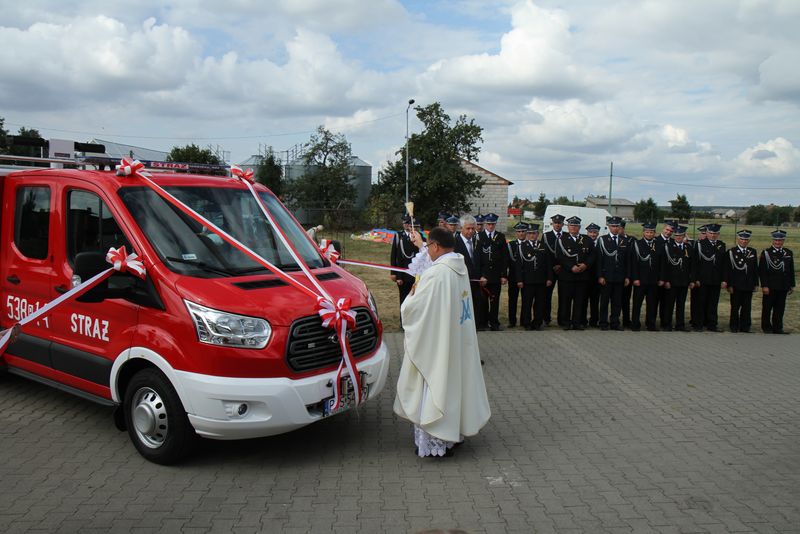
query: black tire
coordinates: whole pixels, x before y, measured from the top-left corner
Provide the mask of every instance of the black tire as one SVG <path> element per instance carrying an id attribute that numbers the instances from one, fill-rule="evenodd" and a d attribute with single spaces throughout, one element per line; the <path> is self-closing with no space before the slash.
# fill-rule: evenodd
<path id="1" fill-rule="evenodd" d="M 151 462 L 166 465 L 175 463 L 187 457 L 191 452 L 198 438 L 196 432 L 189 422 L 186 412 L 175 390 L 163 373 L 153 368 L 148 368 L 135 373 L 125 391 L 123 406 L 125 421 L 130 438 L 140 454 Z"/>

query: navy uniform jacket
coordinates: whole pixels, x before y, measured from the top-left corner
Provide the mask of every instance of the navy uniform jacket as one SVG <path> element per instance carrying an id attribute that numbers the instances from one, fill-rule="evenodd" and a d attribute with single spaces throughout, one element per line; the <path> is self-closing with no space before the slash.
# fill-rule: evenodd
<path id="1" fill-rule="evenodd" d="M 503 233 L 495 231 L 491 240 L 485 231 L 478 234 L 478 247 L 480 259 L 480 270 L 481 276 L 486 278 L 488 283 L 495 284 L 500 283 L 500 277 L 507 277 L 508 252 L 506 240 Z"/>
<path id="2" fill-rule="evenodd" d="M 420 250 L 412 243 L 410 238 L 405 231 L 398 231 L 395 235 L 392 241 L 390 262 L 390 266 L 406 268 L 410 265 L 412 259 Z M 398 271 L 392 271 L 392 274 L 397 275 L 405 274 Z"/>
<path id="3" fill-rule="evenodd" d="M 454 252 L 461 254 L 464 258 L 465 265 L 467 266 L 469 277 L 471 281 L 480 279 L 480 255 L 478 249 L 476 237 L 472 237 L 473 255 L 471 259 L 470 256 L 461 234 L 459 232 L 455 237 L 455 243 Z"/>
<path id="4" fill-rule="evenodd" d="M 719 285 L 722 280 L 726 250 L 726 246 L 724 242 L 719 240 L 712 244 L 710 240 L 706 239 L 698 241 L 696 246 L 697 258 L 696 270 L 697 272 L 697 280 L 703 285 Z"/>
<path id="5" fill-rule="evenodd" d="M 749 246 L 743 251 L 737 246 L 728 250 L 725 257 L 724 266 L 724 281 L 731 287 L 743 291 L 753 291 L 758 284 L 757 250 Z"/>
<path id="6" fill-rule="evenodd" d="M 574 241 L 569 233 L 562 233 L 562 238 L 556 243 L 556 261 L 561 267 L 558 276 L 558 280 L 567 282 L 578 281 L 588 281 L 594 274 L 595 254 L 593 242 L 587 235 L 579 234 Z M 587 269 L 579 273 L 572 273 L 571 268 L 580 263 L 587 264 Z"/>
<path id="7" fill-rule="evenodd" d="M 648 244 L 644 238 L 638 240 L 634 240 L 629 251 L 630 264 L 629 262 L 630 277 L 632 281 L 639 280 L 641 285 L 654 285 L 659 281 L 660 273 L 660 257 L 656 252 L 656 243 L 655 239 Z"/>
<path id="8" fill-rule="evenodd" d="M 612 235 L 609 234 L 599 237 L 596 243 L 596 278 L 605 278 L 607 282 L 616 283 L 623 283 L 629 276 L 629 263 L 630 245 L 625 237 L 619 236 L 617 245 L 615 243 Z"/>
<path id="9" fill-rule="evenodd" d="M 558 237 L 555 231 L 551 230 L 544 233 L 541 238 L 541 242 L 550 255 L 552 265 L 556 265 L 556 253 Z M 563 235 L 569 232 L 563 231 L 560 233 Z"/>
<path id="10" fill-rule="evenodd" d="M 663 245 L 664 251 L 661 257 L 661 269 L 660 280 L 667 282 L 674 287 L 688 287 L 689 283 L 696 281 L 694 270 L 694 250 L 690 247 L 684 245 L 682 249 L 674 240 L 670 240 Z"/>
<path id="11" fill-rule="evenodd" d="M 509 241 L 507 245 L 508 251 L 508 260 L 507 264 L 508 272 L 508 277 L 509 283 L 515 283 L 520 280 L 517 276 L 517 270 L 516 265 L 520 260 L 519 253 L 520 247 L 521 241 L 514 239 L 516 240 Z"/>
<path id="12" fill-rule="evenodd" d="M 765 287 L 776 290 L 791 290 L 795 285 L 795 272 L 792 251 L 784 248 L 776 249 L 771 247 L 762 251 L 759 264 L 759 275 L 761 287 Z"/>
<path id="13" fill-rule="evenodd" d="M 550 253 L 540 241 L 524 241 L 521 246 L 521 252 L 519 260 L 516 265 L 516 280 L 528 284 L 545 284 L 549 280 L 553 280 L 554 276 Z"/>

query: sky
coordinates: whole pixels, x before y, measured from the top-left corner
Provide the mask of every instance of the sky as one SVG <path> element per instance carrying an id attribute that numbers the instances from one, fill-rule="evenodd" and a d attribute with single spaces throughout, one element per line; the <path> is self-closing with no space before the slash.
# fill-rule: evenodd
<path id="1" fill-rule="evenodd" d="M 354 154 L 373 165 L 373 176 L 404 147 L 408 99 L 424 106 L 438 101 L 453 119 L 463 114 L 485 129 L 478 164 L 513 182 L 510 197 L 607 195 L 613 161 L 612 196 L 637 201 L 652 196 L 661 206 L 683 193 L 692 205 L 745 206 L 760 203 L 800 205 L 800 0 L 558 0 L 225 0 L 81 0 L 0 1 L 0 115 L 13 133 L 21 126 L 38 129 L 44 137 L 86 141 L 97 138 L 162 150 L 190 143 L 223 149 L 235 164 L 269 146 L 279 153 L 306 142 L 319 124 L 346 136 Z M 411 134 L 422 129 L 411 108 L 407 117 Z"/>

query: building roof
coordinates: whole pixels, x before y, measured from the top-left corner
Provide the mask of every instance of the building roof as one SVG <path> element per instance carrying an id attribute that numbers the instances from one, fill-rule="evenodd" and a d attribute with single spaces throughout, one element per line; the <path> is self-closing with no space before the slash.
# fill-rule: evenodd
<path id="1" fill-rule="evenodd" d="M 95 138 L 90 142 L 104 145 L 106 150 L 105 154 L 86 153 L 87 156 L 104 156 L 116 159 L 120 159 L 123 157 L 132 157 L 136 159 L 148 161 L 165 161 L 170 152 L 167 152 L 114 142 Z"/>
<path id="2" fill-rule="evenodd" d="M 590 202 L 596 205 L 608 205 L 609 202 L 607 197 L 603 196 L 586 196 L 586 203 Z M 635 206 L 635 203 L 627 199 L 623 198 L 617 198 L 611 197 L 611 206 Z"/>
<path id="3" fill-rule="evenodd" d="M 510 181 L 480 166 L 475 163 L 462 158 L 461 161 L 461 165 L 466 171 L 478 174 L 483 174 L 488 175 L 493 178 L 499 181 L 503 185 L 513 185 L 513 182 Z"/>

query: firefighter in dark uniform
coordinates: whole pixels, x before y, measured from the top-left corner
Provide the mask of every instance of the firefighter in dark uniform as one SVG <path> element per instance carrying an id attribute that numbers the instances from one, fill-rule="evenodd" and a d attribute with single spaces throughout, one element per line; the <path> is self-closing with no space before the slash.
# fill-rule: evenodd
<path id="1" fill-rule="evenodd" d="M 517 286 L 521 288 L 522 294 L 522 307 L 520 324 L 528 330 L 542 330 L 543 326 L 547 287 L 553 286 L 554 273 L 553 273 L 550 254 L 539 239 L 539 224 L 527 224 L 526 239 L 520 246 L 520 260 L 517 264 Z"/>
<path id="2" fill-rule="evenodd" d="M 665 245 L 671 241 L 674 230 L 677 226 L 676 222 L 669 220 L 665 220 L 660 234 L 655 237 L 655 245 L 657 261 L 660 269 L 663 262 L 663 255 L 666 249 Z M 671 319 L 670 314 L 667 309 L 668 302 L 667 295 L 667 290 L 663 284 L 659 284 L 657 291 L 657 308 L 661 329 L 671 329 L 666 327 L 671 324 Z"/>
<path id="3" fill-rule="evenodd" d="M 623 288 L 622 307 L 622 324 L 624 328 L 630 328 L 632 323 L 631 320 L 631 308 L 633 285 L 630 283 Z M 626 221 L 621 218 L 621 231 L 620 235 L 624 240 L 629 248 L 629 256 L 631 248 L 635 238 L 626 233 Z"/>
<path id="4" fill-rule="evenodd" d="M 656 224 L 652 222 L 643 223 L 643 237 L 633 242 L 629 256 L 630 266 L 631 285 L 634 287 L 631 326 L 632 330 L 637 331 L 641 330 L 641 311 L 642 303 L 646 301 L 645 324 L 648 331 L 656 331 L 657 299 L 657 292 L 660 273 L 660 260 L 656 253 L 655 230 Z"/>
<path id="5" fill-rule="evenodd" d="M 437 216 L 437 225 L 438 227 L 447 228 L 446 224 L 446 220 L 449 218 L 449 214 L 448 214 L 444 212 L 439 212 Z"/>
<path id="6" fill-rule="evenodd" d="M 452 233 L 455 237 L 458 232 L 457 231 L 459 224 L 459 217 L 454 215 L 450 215 L 445 221 L 445 228 Z"/>
<path id="7" fill-rule="evenodd" d="M 795 272 L 792 251 L 783 247 L 787 233 L 781 230 L 777 230 L 771 233 L 772 241 L 772 247 L 762 251 L 759 266 L 759 274 L 762 291 L 762 307 L 761 326 L 763 333 L 788 334 L 783 327 L 783 320 L 787 295 L 791 293 L 795 285 Z"/>
<path id="8" fill-rule="evenodd" d="M 674 330 L 686 332 L 691 330 L 686 326 L 685 315 L 685 308 L 687 293 L 695 284 L 694 261 L 693 250 L 683 243 L 687 228 L 683 226 L 677 226 L 674 231 L 672 239 L 664 244 L 664 252 L 661 258 L 661 274 L 659 283 L 666 289 L 666 315 L 662 316 L 662 329 L 666 331 L 672 330 L 672 320 L 674 312 Z"/>
<path id="9" fill-rule="evenodd" d="M 478 242 L 481 270 L 481 283 L 488 293 L 487 297 L 484 301 L 484 309 L 486 313 L 482 315 L 488 323 L 489 329 L 495 331 L 502 330 L 499 320 L 499 313 L 501 286 L 507 282 L 508 249 L 504 234 L 495 230 L 496 224 L 499 217 L 493 213 L 484 216 L 484 230 L 479 236 Z M 485 328 L 487 323 L 480 326 Z"/>
<path id="10" fill-rule="evenodd" d="M 582 313 L 586 292 L 586 284 L 593 270 L 595 257 L 594 246 L 589 238 L 579 233 L 581 225 L 581 218 L 574 216 L 567 220 L 569 233 L 562 235 L 556 246 L 556 260 L 560 266 L 558 273 L 559 299 L 559 322 L 565 324 L 564 330 L 584 330 L 582 323 Z"/>
<path id="11" fill-rule="evenodd" d="M 599 327 L 601 286 L 598 282 L 598 278 L 595 272 L 591 272 L 587 281 L 586 296 L 582 313 L 582 323 L 584 327 L 590 327 L 595 328 Z M 593 245 L 596 247 L 598 241 L 600 226 L 594 223 L 590 223 L 586 228 L 586 236 L 591 239 Z"/>
<path id="12" fill-rule="evenodd" d="M 726 252 L 726 244 L 718 239 L 721 225 L 717 224 L 707 224 L 706 229 L 706 239 L 698 241 L 696 246 L 697 258 L 697 279 L 699 286 L 697 293 L 698 297 L 698 324 L 694 325 L 697 330 L 705 329 L 714 332 L 719 332 L 718 321 L 718 309 L 721 285 L 723 278 L 724 264 Z"/>
<path id="13" fill-rule="evenodd" d="M 696 331 L 702 331 L 703 327 L 700 309 L 700 283 L 690 290 L 690 323 L 692 328 Z M 707 239 L 706 224 L 697 228 L 698 236 L 697 240 L 687 240 L 687 242 L 695 251 L 695 255 L 698 262 L 697 266 L 698 272 L 700 267 L 699 262 L 700 242 Z"/>
<path id="14" fill-rule="evenodd" d="M 601 288 L 599 325 L 602 330 L 623 330 L 621 323 L 622 302 L 624 289 L 630 284 L 629 269 L 629 245 L 622 235 L 621 218 L 617 216 L 613 216 L 607 219 L 607 224 L 610 233 L 599 238 L 596 244 L 596 268 L 597 282 Z"/>
<path id="15" fill-rule="evenodd" d="M 392 241 L 391 250 L 390 265 L 394 267 L 407 268 L 419 250 L 412 242 L 410 236 L 412 229 L 412 219 L 407 213 L 403 218 L 403 231 L 396 233 Z M 410 292 L 415 280 L 414 276 L 398 271 L 391 271 L 390 279 L 395 282 L 398 287 L 400 300 L 401 305 Z"/>
<path id="16" fill-rule="evenodd" d="M 751 232 L 747 230 L 742 230 L 737 233 L 737 245 L 728 250 L 723 265 L 724 276 L 722 284 L 722 288 L 727 290 L 730 295 L 730 302 L 731 306 L 729 327 L 731 332 L 751 333 L 751 311 L 752 295 L 759 282 L 758 277 L 758 254 L 755 248 L 749 247 Z"/>
<path id="17" fill-rule="evenodd" d="M 517 238 L 508 242 L 508 271 L 507 275 L 508 285 L 508 312 L 509 328 L 514 328 L 517 324 L 517 312 L 520 289 L 517 283 L 520 279 L 517 276 L 517 264 L 520 260 L 520 255 L 519 250 L 526 237 L 527 223 L 519 222 L 514 227 Z M 520 327 L 525 325 L 520 322 Z"/>
<path id="18" fill-rule="evenodd" d="M 565 233 L 563 230 L 563 225 L 565 218 L 563 215 L 557 214 L 551 217 L 551 222 L 552 230 L 545 232 L 542 236 L 542 244 L 546 249 L 550 255 L 550 261 L 554 271 L 554 284 L 546 288 L 544 319 L 544 324 L 549 325 L 551 321 L 552 297 L 554 289 L 557 283 L 560 266 L 556 261 L 556 252 L 557 244 L 561 237 Z M 567 326 L 559 322 L 557 326 Z M 560 317 L 559 313 L 556 318 Z"/>
<path id="19" fill-rule="evenodd" d="M 484 216 L 480 214 L 479 214 L 474 217 L 476 222 L 476 233 L 479 234 L 483 231 L 484 220 Z"/>

